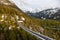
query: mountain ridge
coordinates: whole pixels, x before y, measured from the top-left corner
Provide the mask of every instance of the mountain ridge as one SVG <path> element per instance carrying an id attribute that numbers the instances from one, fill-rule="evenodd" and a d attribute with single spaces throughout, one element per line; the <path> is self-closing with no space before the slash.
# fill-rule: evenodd
<path id="1" fill-rule="evenodd" d="M 60 13 L 60 8 L 56 8 L 52 9 L 53 8 L 49 9 L 43 10 L 42 11 L 34 13 L 27 11 L 26 14 L 30 16 L 32 16 L 36 18 L 45 19 L 49 19 L 58 20 L 56 19 L 60 20 L 60 15 L 59 17 Z M 58 16 L 58 14 L 59 14 L 59 15 Z"/>

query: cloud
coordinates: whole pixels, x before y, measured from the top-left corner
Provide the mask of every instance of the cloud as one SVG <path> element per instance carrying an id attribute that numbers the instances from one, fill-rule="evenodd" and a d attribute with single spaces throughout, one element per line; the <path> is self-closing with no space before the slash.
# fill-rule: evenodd
<path id="1" fill-rule="evenodd" d="M 23 10 L 36 11 L 34 10 L 37 8 L 41 9 L 39 11 L 50 8 L 53 8 L 60 7 L 60 0 L 13 0 L 11 1 L 15 2 L 16 5 L 20 7 L 18 8 L 21 8 Z M 31 10 L 29 10 L 29 9 L 30 9 Z"/>

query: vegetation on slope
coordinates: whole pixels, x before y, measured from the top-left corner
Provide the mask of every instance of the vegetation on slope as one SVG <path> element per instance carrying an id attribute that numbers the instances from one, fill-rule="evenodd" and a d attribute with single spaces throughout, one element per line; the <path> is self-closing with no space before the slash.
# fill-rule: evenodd
<path id="1" fill-rule="evenodd" d="M 15 9 L 11 7 L 3 5 L 0 5 L 0 40 L 37 40 L 37 38 L 23 30 L 24 29 L 19 28 L 21 29 L 17 28 L 18 26 L 15 19 L 18 14 L 19 18 L 23 15 L 24 16 L 20 11 L 18 11 Z M 19 20 L 21 20 L 20 18 Z"/>
<path id="2" fill-rule="evenodd" d="M 12 30 L 9 30 L 8 29 L 6 31 L 10 31 L 8 33 L 4 31 L 1 31 L 2 34 L 5 35 L 6 34 L 6 36 L 8 37 L 8 34 L 9 34 L 9 38 L 11 38 L 11 35 L 13 35 L 14 34 L 13 38 L 11 40 L 13 39 L 16 40 L 16 39 L 14 39 L 14 38 L 17 38 L 16 36 L 16 32 L 17 34 L 22 35 L 22 39 L 21 39 L 18 37 L 20 40 L 24 39 L 23 40 L 28 40 L 29 39 L 29 40 L 37 40 L 37 39 L 35 39 L 35 37 L 33 37 L 27 34 L 25 31 L 21 31 L 21 29 L 19 30 L 18 29 L 16 30 L 16 29 L 18 25 L 17 25 L 16 20 L 15 20 L 17 16 L 19 18 L 18 21 L 22 21 L 22 18 L 26 19 L 22 23 L 26 27 L 32 30 L 41 33 L 57 40 L 59 40 L 60 37 L 60 32 L 59 32 L 60 30 L 59 30 L 60 29 L 60 22 L 59 21 L 55 21 L 55 20 L 41 20 L 41 19 L 35 19 L 35 18 L 27 16 L 25 13 L 22 12 L 21 10 L 18 11 L 18 9 L 15 8 L 13 8 L 9 6 L 5 6 L 5 5 L 0 5 L 0 25 L 2 26 L 2 28 L 4 28 L 5 31 L 5 29 L 10 27 L 12 28 Z M 18 31 L 20 31 L 19 33 Z M 10 32 L 12 33 L 10 34 Z M 29 38 L 27 36 L 29 36 Z M 25 37 L 27 38 L 25 39 Z M 31 37 L 31 39 L 30 38 Z M 17 31 L 18 30 L 18 31 Z M 4 33 L 5 33 L 5 34 Z M 7 34 L 6 33 L 7 33 Z M 14 34 L 15 33 L 15 34 Z M 21 33 L 21 34 L 20 34 Z M 0 34 L 1 35 L 1 34 Z M 1 38 L 1 37 L 0 37 Z M 5 37 L 4 37 L 5 38 Z M 8 39 L 7 39 L 8 40 Z"/>
<path id="3" fill-rule="evenodd" d="M 6 29 L 1 26 L 3 25 L 0 25 L 0 40 L 37 40 L 36 37 L 35 37 L 32 35 L 28 33 L 22 29 L 21 28 L 19 29 L 16 28 L 12 30 L 9 30 L 8 26 Z M 1 29 L 2 29 L 2 30 L 1 31 Z"/>

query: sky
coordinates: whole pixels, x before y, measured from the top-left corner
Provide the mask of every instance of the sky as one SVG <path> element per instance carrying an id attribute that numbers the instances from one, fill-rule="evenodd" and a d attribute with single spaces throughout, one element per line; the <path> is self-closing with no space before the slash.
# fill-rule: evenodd
<path id="1" fill-rule="evenodd" d="M 54 8 L 60 7 L 60 0 L 10 0 L 17 5 L 20 9 L 24 11 L 28 11 L 32 12 L 41 11 L 45 9 Z"/>

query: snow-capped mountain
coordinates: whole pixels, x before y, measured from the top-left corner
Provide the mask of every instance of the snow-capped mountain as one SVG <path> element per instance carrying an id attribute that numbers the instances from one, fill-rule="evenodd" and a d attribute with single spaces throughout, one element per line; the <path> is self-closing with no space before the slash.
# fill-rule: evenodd
<path id="1" fill-rule="evenodd" d="M 33 13 L 32 13 L 28 11 L 27 12 L 28 15 L 31 16 L 42 19 L 46 20 L 44 19 L 49 19 L 60 20 L 60 8 L 50 8 L 52 9 L 47 9 L 39 12 Z"/>

